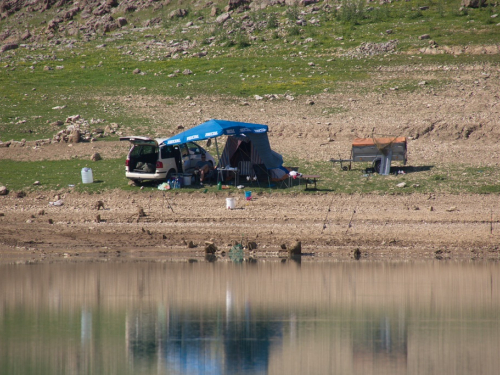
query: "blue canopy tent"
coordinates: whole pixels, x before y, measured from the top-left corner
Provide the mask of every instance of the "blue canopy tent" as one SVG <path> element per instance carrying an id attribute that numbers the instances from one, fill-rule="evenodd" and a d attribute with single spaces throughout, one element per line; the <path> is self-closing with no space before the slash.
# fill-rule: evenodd
<path id="1" fill-rule="evenodd" d="M 269 126 L 258 124 L 213 119 L 199 125 L 178 134 L 170 138 L 166 139 L 163 143 L 167 145 L 174 145 L 186 143 L 192 141 L 200 141 L 215 138 L 219 163 L 225 160 L 220 158 L 217 142 L 217 137 L 225 135 L 240 138 L 246 137 L 252 142 L 253 146 L 257 151 L 262 162 L 268 170 L 280 168 L 283 164 L 283 159 L 281 155 L 271 150 L 267 134 Z M 228 165 L 220 165 L 224 167 Z"/>

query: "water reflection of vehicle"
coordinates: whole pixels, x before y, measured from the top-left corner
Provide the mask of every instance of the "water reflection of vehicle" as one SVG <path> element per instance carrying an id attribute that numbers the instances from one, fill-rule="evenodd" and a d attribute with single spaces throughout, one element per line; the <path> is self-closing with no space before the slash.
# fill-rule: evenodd
<path id="1" fill-rule="evenodd" d="M 281 342 L 282 332 L 282 324 L 271 319 L 257 319 L 250 316 L 249 309 L 232 317 L 227 316 L 219 310 L 209 311 L 189 311 L 169 310 L 167 314 L 163 313 L 154 314 L 139 312 L 129 317 L 127 327 L 128 346 L 131 359 L 139 366 L 151 367 L 153 361 L 173 373 L 190 374 L 194 373 L 213 374 L 259 374 L 266 373 L 269 361 L 271 342 Z"/>

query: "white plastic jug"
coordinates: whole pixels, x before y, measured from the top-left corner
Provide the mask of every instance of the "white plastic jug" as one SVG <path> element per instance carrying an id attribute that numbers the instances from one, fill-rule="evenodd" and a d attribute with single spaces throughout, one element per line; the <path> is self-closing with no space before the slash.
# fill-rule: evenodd
<path id="1" fill-rule="evenodd" d="M 234 209 L 235 207 L 235 199 L 233 198 L 226 198 L 226 208 L 229 209 Z"/>
<path id="2" fill-rule="evenodd" d="M 81 172 L 82 176 L 82 182 L 85 184 L 89 183 L 93 183 L 93 176 L 92 169 L 90 168 L 83 168 Z"/>

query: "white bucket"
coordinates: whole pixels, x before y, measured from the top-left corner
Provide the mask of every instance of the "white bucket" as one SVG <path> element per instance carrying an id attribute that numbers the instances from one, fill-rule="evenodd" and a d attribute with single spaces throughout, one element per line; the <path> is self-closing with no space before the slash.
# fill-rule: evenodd
<path id="1" fill-rule="evenodd" d="M 90 168 L 83 168 L 81 172 L 82 178 L 82 182 L 85 184 L 89 183 L 93 183 L 93 176 L 92 169 Z"/>
<path id="2" fill-rule="evenodd" d="M 190 186 L 192 182 L 192 176 L 188 174 L 187 174 L 183 176 L 184 184 L 184 186 Z"/>
<path id="3" fill-rule="evenodd" d="M 235 199 L 233 198 L 226 198 L 226 208 L 229 209 L 234 209 L 235 207 Z"/>

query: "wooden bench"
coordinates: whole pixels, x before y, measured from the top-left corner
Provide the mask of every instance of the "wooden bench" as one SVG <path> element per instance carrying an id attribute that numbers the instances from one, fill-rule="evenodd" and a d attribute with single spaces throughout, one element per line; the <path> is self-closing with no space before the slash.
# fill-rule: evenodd
<path id="1" fill-rule="evenodd" d="M 317 179 L 321 178 L 321 176 L 317 175 L 302 175 L 299 177 L 299 186 L 301 180 L 305 180 L 305 190 L 307 190 L 309 189 L 309 185 L 314 185 L 314 190 L 317 190 Z"/>

